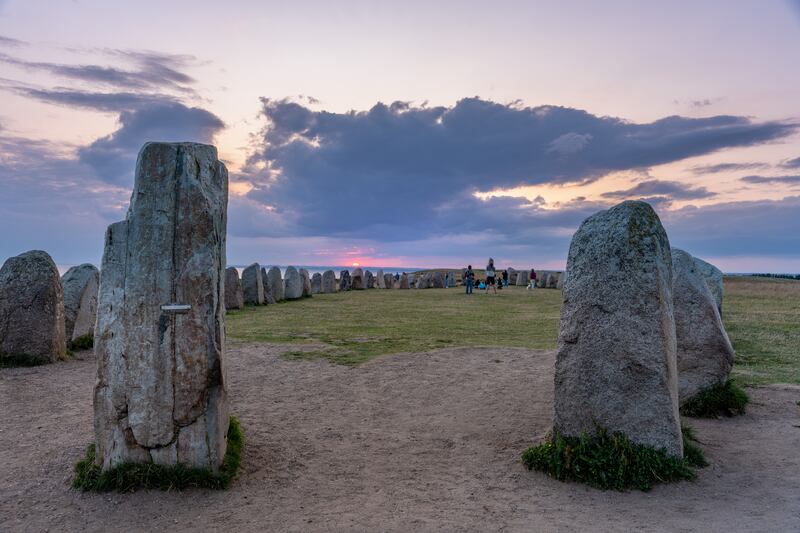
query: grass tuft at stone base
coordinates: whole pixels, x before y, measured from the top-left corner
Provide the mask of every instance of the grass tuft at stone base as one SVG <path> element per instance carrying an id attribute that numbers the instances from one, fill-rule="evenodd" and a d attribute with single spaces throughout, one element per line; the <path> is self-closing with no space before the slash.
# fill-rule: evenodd
<path id="1" fill-rule="evenodd" d="M 78 462 L 75 468 L 76 476 L 73 481 L 73 487 L 87 491 L 109 491 L 130 492 L 141 489 L 178 490 L 193 488 L 227 489 L 237 474 L 240 466 L 242 450 L 244 445 L 244 434 L 236 417 L 230 417 L 227 439 L 227 449 L 223 462 L 217 474 L 206 468 L 195 468 L 182 465 L 166 466 L 153 463 L 122 463 L 104 473 L 95 462 L 95 444 L 89 445 L 85 458 Z"/>
<path id="2" fill-rule="evenodd" d="M 68 348 L 73 351 L 78 351 L 92 349 L 93 347 L 93 334 L 86 334 L 68 343 Z"/>
<path id="3" fill-rule="evenodd" d="M 29 367 L 43 365 L 52 363 L 48 359 L 28 354 L 6 354 L 0 353 L 0 368 Z"/>
<path id="4" fill-rule="evenodd" d="M 749 398 L 746 392 L 731 380 L 727 380 L 723 385 L 714 386 L 699 393 L 687 401 L 680 409 L 682 415 L 701 418 L 715 418 L 723 415 L 728 416 L 743 415 L 746 411 L 746 406 L 749 402 Z"/>
<path id="5" fill-rule="evenodd" d="M 522 463 L 530 470 L 540 470 L 561 481 L 578 481 L 603 490 L 612 489 L 622 491 L 633 488 L 648 492 L 657 483 L 693 480 L 696 476 L 692 466 L 703 466 L 707 464 L 700 449 L 692 443 L 694 436 L 691 428 L 682 428 L 685 452 L 684 458 L 673 457 L 660 450 L 633 443 L 622 433 L 610 433 L 605 429 L 599 427 L 594 435 L 583 434 L 579 437 L 568 437 L 556 434 L 543 443 L 528 449 L 522 454 Z"/>

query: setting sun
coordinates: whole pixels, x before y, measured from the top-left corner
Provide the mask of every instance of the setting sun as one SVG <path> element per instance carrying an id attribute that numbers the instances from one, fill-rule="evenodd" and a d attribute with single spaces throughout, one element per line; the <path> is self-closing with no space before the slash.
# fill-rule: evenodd
<path id="1" fill-rule="evenodd" d="M 354 267 L 356 267 L 360 266 L 358 262 L 356 262 L 352 263 L 353 268 Z"/>

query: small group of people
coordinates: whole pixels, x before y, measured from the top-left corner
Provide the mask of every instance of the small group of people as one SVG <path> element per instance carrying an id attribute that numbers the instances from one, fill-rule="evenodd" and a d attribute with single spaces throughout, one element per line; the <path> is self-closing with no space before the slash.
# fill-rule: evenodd
<path id="1" fill-rule="evenodd" d="M 481 290 L 485 289 L 488 293 L 490 287 L 495 295 L 498 289 L 509 286 L 509 277 L 508 270 L 504 270 L 498 274 L 494 264 L 493 258 L 489 258 L 488 264 L 485 269 L 485 280 L 479 280 L 477 286 Z M 466 288 L 466 294 L 473 294 L 473 290 L 476 285 L 476 276 L 470 264 L 465 271 L 463 281 Z M 528 290 L 535 289 L 537 275 L 534 268 L 532 268 L 529 275 L 529 279 Z"/>

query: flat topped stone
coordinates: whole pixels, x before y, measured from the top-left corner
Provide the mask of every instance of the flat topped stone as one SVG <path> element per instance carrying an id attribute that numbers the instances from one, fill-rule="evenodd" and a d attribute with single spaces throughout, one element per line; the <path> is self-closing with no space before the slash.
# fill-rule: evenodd
<path id="1" fill-rule="evenodd" d="M 564 435 L 579 436 L 582 432 L 593 433 L 598 426 L 623 433 L 634 442 L 664 450 L 670 455 L 681 457 L 683 449 L 678 406 L 678 383 L 672 285 L 672 264 L 669 241 L 657 215 L 647 203 L 628 201 L 591 216 L 583 222 L 571 240 L 567 266 L 569 274 L 564 284 L 558 347 L 555 369 L 554 430 Z"/>
<path id="2" fill-rule="evenodd" d="M 34 250 L 7 259 L 0 269 L 0 358 L 4 355 L 25 355 L 46 362 L 53 362 L 66 356 L 65 312 L 61 279 L 55 264 L 50 256 L 44 251 Z"/>
<path id="3" fill-rule="evenodd" d="M 213 146 L 189 143 L 147 143 L 139 154 L 130 206 L 126 220 L 108 226 L 101 275 L 95 348 L 98 370 L 94 400 L 97 462 L 104 469 L 129 461 L 219 469 L 225 453 L 228 416 L 224 354 L 225 293 L 225 252 L 228 175 Z"/>
<path id="4" fill-rule="evenodd" d="M 238 270 L 234 267 L 227 267 L 225 273 L 225 307 L 229 310 L 242 309 L 244 306 L 244 297 L 243 290 Z"/>

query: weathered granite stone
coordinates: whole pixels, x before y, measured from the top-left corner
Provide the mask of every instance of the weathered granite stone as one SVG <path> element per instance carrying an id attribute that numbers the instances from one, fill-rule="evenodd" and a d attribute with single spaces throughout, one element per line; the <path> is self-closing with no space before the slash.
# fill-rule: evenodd
<path id="1" fill-rule="evenodd" d="M 321 283 L 321 293 L 334 293 L 337 291 L 336 286 L 336 281 L 335 274 L 332 270 L 328 270 L 323 273 Z"/>
<path id="2" fill-rule="evenodd" d="M 269 292 L 274 300 L 277 302 L 282 301 L 286 299 L 284 291 L 285 284 L 282 278 L 281 270 L 276 266 L 271 267 L 267 273 L 269 288 Z"/>
<path id="3" fill-rule="evenodd" d="M 97 297 L 99 285 L 99 270 L 93 265 L 87 263 L 70 268 L 61 278 L 63 288 L 65 315 L 65 334 L 67 341 L 74 341 L 82 337 L 94 335 L 97 309 Z"/>
<path id="4" fill-rule="evenodd" d="M 396 281 L 394 277 L 391 273 L 387 273 L 383 275 L 384 283 L 384 288 L 391 289 L 393 288 Z"/>
<path id="5" fill-rule="evenodd" d="M 181 464 L 218 470 L 224 457 L 229 419 L 224 358 L 224 290 L 228 179 L 226 167 L 218 160 L 215 147 L 191 143 L 148 143 L 142 148 L 137 161 L 134 188 L 126 221 L 113 224 L 107 230 L 100 285 L 95 347 L 98 370 L 94 398 L 97 463 L 105 470 L 125 461 L 153 461 L 159 464 Z M 171 309 L 163 307 L 180 304 L 190 308 Z"/>
<path id="6" fill-rule="evenodd" d="M 264 303 L 267 305 L 272 305 L 277 302 L 272 294 L 269 281 L 268 272 L 265 267 L 261 267 L 261 277 L 264 296 Z"/>
<path id="7" fill-rule="evenodd" d="M 311 278 L 311 294 L 318 294 L 322 292 L 322 275 L 318 272 L 313 274 Z"/>
<path id="8" fill-rule="evenodd" d="M 517 281 L 518 270 L 517 272 L 514 268 L 509 268 L 507 269 L 508 275 L 508 282 L 510 286 L 515 285 L 516 285 Z"/>
<path id="9" fill-rule="evenodd" d="M 244 302 L 253 305 L 263 305 L 265 302 L 261 266 L 257 263 L 253 263 L 244 269 L 242 273 L 241 280 Z"/>
<path id="10" fill-rule="evenodd" d="M 33 250 L 7 259 L 0 270 L 0 359 L 5 355 L 25 355 L 46 362 L 53 362 L 66 356 L 65 317 L 63 287 L 57 268 L 51 257 L 45 251 Z"/>
<path id="11" fill-rule="evenodd" d="M 400 277 L 399 281 L 398 286 L 397 288 L 402 289 L 409 289 L 409 284 L 408 275 L 404 272 Z"/>
<path id="12" fill-rule="evenodd" d="M 303 295 L 303 280 L 300 274 L 296 268 L 292 266 L 286 268 L 284 279 L 284 298 L 288 300 L 300 299 Z"/>
<path id="13" fill-rule="evenodd" d="M 551 288 L 553 289 L 557 288 L 560 273 L 556 272 L 550 272 L 548 277 L 547 284 L 547 288 Z"/>
<path id="14" fill-rule="evenodd" d="M 679 392 L 679 400 L 682 404 L 700 392 L 712 386 L 724 384 L 728 378 L 734 362 L 734 351 L 719 314 L 715 298 L 707 284 L 701 265 L 689 253 L 672 247 L 673 283 L 673 302 L 677 343 L 677 357 Z"/>
<path id="15" fill-rule="evenodd" d="M 298 270 L 302 280 L 302 297 L 310 297 L 312 294 L 312 290 L 311 279 L 307 270 L 302 268 Z"/>
<path id="16" fill-rule="evenodd" d="M 370 270 L 365 270 L 364 273 L 365 288 L 370 289 L 374 288 L 375 280 L 374 276 Z"/>
<path id="17" fill-rule="evenodd" d="M 566 279 L 566 271 L 560 273 L 557 285 L 556 289 L 562 290 Z"/>
<path id="18" fill-rule="evenodd" d="M 364 279 L 364 274 L 361 268 L 354 268 L 350 274 L 350 290 L 361 290 L 365 288 Z"/>
<path id="19" fill-rule="evenodd" d="M 536 283 L 537 288 L 546 288 L 549 280 L 550 272 L 542 270 L 543 271 L 538 271 L 537 284 Z"/>
<path id="20" fill-rule="evenodd" d="M 527 286 L 529 282 L 529 271 L 520 271 L 516 273 L 516 277 L 515 282 L 516 286 Z"/>
<path id="21" fill-rule="evenodd" d="M 244 298 L 242 286 L 238 271 L 235 267 L 228 267 L 225 271 L 225 306 L 227 310 L 242 309 L 244 306 Z"/>
<path id="22" fill-rule="evenodd" d="M 698 269 L 704 277 L 705 280 L 715 300 L 720 316 L 722 313 L 722 306 L 724 293 L 723 274 L 718 268 L 711 264 L 698 258 L 694 257 Z"/>
<path id="23" fill-rule="evenodd" d="M 443 272 L 437 271 L 432 273 L 431 278 L 431 288 L 446 288 L 445 276 Z"/>
<path id="24" fill-rule="evenodd" d="M 377 288 L 381 289 L 385 289 L 387 288 L 385 275 L 382 269 L 379 269 L 376 274 L 376 280 Z"/>
<path id="25" fill-rule="evenodd" d="M 678 385 L 675 330 L 672 296 L 672 263 L 668 238 L 655 211 L 645 202 L 626 201 L 608 210 L 600 212 L 586 219 L 572 238 L 567 267 L 569 274 L 564 287 L 555 375 L 554 430 L 564 435 L 578 436 L 583 432 L 592 433 L 599 427 L 624 434 L 634 442 L 665 450 L 669 455 L 681 457 L 683 449 L 678 406 Z"/>
<path id="26" fill-rule="evenodd" d="M 351 288 L 351 278 L 349 270 L 343 270 L 340 272 L 339 285 L 339 291 L 349 291 Z"/>

